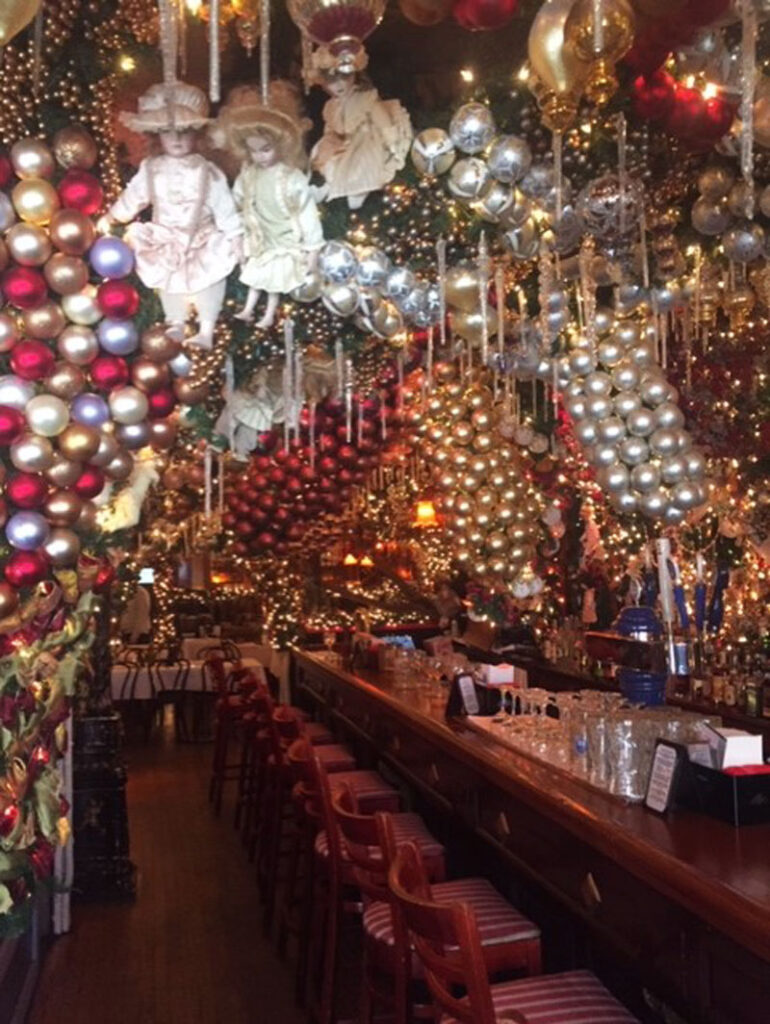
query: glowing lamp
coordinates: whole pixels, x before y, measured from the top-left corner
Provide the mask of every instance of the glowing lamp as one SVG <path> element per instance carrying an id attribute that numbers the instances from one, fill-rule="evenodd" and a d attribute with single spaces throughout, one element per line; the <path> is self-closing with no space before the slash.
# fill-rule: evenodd
<path id="1" fill-rule="evenodd" d="M 370 556 L 365 555 L 361 558 L 359 563 L 361 567 L 366 568 L 374 568 L 374 563 Z"/>
<path id="2" fill-rule="evenodd" d="M 437 525 L 437 519 L 435 507 L 431 500 L 422 500 L 417 503 L 413 525 L 419 527 L 432 527 Z"/>
<path id="3" fill-rule="evenodd" d="M 349 567 L 359 565 L 358 560 L 354 554 L 350 553 L 345 556 L 343 561 L 343 565 Z"/>

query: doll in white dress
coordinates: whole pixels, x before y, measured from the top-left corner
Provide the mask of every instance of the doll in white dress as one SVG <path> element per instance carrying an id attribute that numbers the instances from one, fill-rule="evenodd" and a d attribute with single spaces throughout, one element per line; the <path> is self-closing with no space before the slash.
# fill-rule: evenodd
<path id="1" fill-rule="evenodd" d="M 346 198 L 350 209 L 359 209 L 369 193 L 381 189 L 390 182 L 405 164 L 412 140 L 412 131 L 409 115 L 398 100 L 383 100 L 362 72 L 366 59 L 365 51 L 360 51 L 357 69 L 347 64 L 341 66 L 328 57 L 323 47 L 315 51 L 316 80 L 330 96 L 323 109 L 324 133 L 311 152 L 312 166 L 326 178 L 318 197 L 327 200 Z"/>
<path id="2" fill-rule="evenodd" d="M 233 188 L 234 198 L 243 220 L 244 242 L 239 280 L 249 287 L 245 306 L 234 316 L 245 321 L 252 320 L 261 291 L 266 294 L 266 308 L 256 327 L 269 328 L 274 322 L 280 295 L 288 293 L 301 284 L 314 264 L 324 241 L 319 213 L 306 176 L 298 166 L 303 160 L 302 139 L 303 123 L 290 111 L 261 103 L 257 93 L 245 87 L 234 91 L 219 117 L 214 136 L 224 140 L 226 146 L 244 161 Z M 282 94 L 273 88 L 271 98 Z"/>
<path id="3" fill-rule="evenodd" d="M 202 90 L 178 81 L 170 85 L 154 85 L 140 97 L 137 114 L 123 114 L 123 121 L 132 129 L 159 137 L 160 153 L 143 160 L 138 171 L 109 211 L 107 220 L 130 224 L 125 238 L 135 251 L 137 274 L 145 285 L 158 291 L 169 330 L 182 338 L 187 317 L 194 308 L 198 320 L 198 333 L 189 341 L 207 349 L 212 346 L 215 326 L 224 298 L 227 277 L 239 259 L 242 242 L 242 225 L 224 174 L 213 164 L 195 152 L 197 131 L 208 123 L 208 102 Z M 136 217 L 149 206 L 152 212 L 150 221 L 136 221 Z"/>

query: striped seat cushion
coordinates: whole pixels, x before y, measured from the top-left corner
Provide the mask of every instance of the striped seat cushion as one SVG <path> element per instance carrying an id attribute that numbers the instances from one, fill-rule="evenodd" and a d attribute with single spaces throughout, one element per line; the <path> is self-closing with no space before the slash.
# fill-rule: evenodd
<path id="1" fill-rule="evenodd" d="M 355 769 L 356 765 L 354 756 L 345 746 L 337 744 L 322 744 L 317 747 L 316 752 L 323 767 L 327 772 L 331 773 L 351 771 Z"/>
<path id="2" fill-rule="evenodd" d="M 540 934 L 538 927 L 507 902 L 487 879 L 478 877 L 433 884 L 431 890 L 434 899 L 438 904 L 465 903 L 471 906 L 476 916 L 481 941 L 483 946 L 538 939 Z M 365 933 L 377 942 L 391 946 L 395 943 L 390 904 L 383 902 L 374 902 L 366 909 L 363 919 Z"/>
<path id="3" fill-rule="evenodd" d="M 393 814 L 392 818 L 397 844 L 409 841 L 415 842 L 422 854 L 429 875 L 433 877 L 443 873 L 444 848 L 429 832 L 419 815 L 408 812 Z M 329 847 L 326 829 L 318 833 L 315 842 L 315 851 L 321 858 L 329 858 Z M 346 861 L 350 860 L 341 836 L 342 857 Z M 377 856 L 376 851 L 372 850 L 372 856 Z"/>
<path id="4" fill-rule="evenodd" d="M 361 814 L 372 814 L 378 811 L 387 811 L 398 812 L 400 805 L 400 800 L 398 791 L 381 777 L 378 772 L 369 770 L 335 772 L 329 780 L 332 791 L 344 784 L 348 786 L 356 800 Z"/>
<path id="5" fill-rule="evenodd" d="M 637 1019 L 617 1001 L 590 971 L 580 970 L 551 975 L 546 975 L 493 985 L 491 989 L 497 1020 L 504 1020 L 506 1013 L 513 1011 L 521 1015 L 527 1024 L 638 1024 Z M 457 1024 L 456 1019 L 447 1015 L 441 1018 L 441 1024 Z"/>
<path id="6" fill-rule="evenodd" d="M 333 744 L 334 740 L 333 735 L 324 724 L 313 722 L 306 722 L 303 727 L 303 733 L 310 742 L 314 745 L 322 745 Z"/>

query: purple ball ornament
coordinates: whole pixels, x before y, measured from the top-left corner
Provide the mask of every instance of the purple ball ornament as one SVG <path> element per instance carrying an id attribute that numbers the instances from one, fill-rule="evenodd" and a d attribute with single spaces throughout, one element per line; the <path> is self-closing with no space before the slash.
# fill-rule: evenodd
<path id="1" fill-rule="evenodd" d="M 5 526 L 6 537 L 11 545 L 19 550 L 30 551 L 36 550 L 46 543 L 50 534 L 50 526 L 45 517 L 39 513 L 32 511 L 21 511 L 14 514 L 7 522 Z"/>
<path id="2" fill-rule="evenodd" d="M 126 277 L 134 268 L 134 254 L 130 247 L 120 239 L 113 236 L 107 235 L 98 238 L 91 248 L 89 254 L 89 260 L 94 271 L 105 279 L 118 279 Z"/>
<path id="3" fill-rule="evenodd" d="M 144 420 L 140 422 L 132 424 L 117 424 L 115 431 L 115 436 L 119 443 L 126 449 L 130 451 L 134 451 L 146 446 L 150 441 L 150 427 L 147 421 Z"/>
<path id="4" fill-rule="evenodd" d="M 86 392 L 77 396 L 71 403 L 70 412 L 71 418 L 81 424 L 92 427 L 99 428 L 111 417 L 108 404 L 100 395 Z"/>
<path id="5" fill-rule="evenodd" d="M 99 342 L 102 348 L 111 355 L 118 356 L 126 356 L 136 351 L 139 345 L 139 332 L 133 320 L 119 320 L 111 318 L 105 318 L 99 324 L 97 331 Z"/>

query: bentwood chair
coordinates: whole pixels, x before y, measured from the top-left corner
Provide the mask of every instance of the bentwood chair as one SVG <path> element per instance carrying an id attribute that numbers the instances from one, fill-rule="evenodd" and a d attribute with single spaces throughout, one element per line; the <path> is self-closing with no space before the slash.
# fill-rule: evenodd
<path id="1" fill-rule="evenodd" d="M 460 901 L 443 905 L 434 900 L 417 847 L 409 842 L 399 849 L 389 874 L 389 886 L 421 962 L 436 1009 L 436 1020 L 444 1024 L 499 1024 L 503 1021 L 519 1024 L 638 1024 L 637 1020 L 611 994 L 589 970 L 578 970 L 490 985 L 476 914 L 468 903 Z"/>

